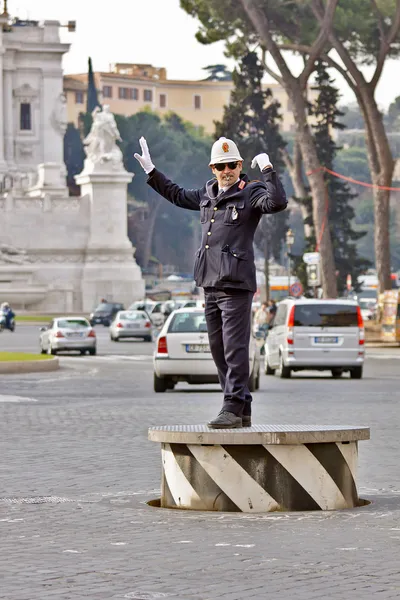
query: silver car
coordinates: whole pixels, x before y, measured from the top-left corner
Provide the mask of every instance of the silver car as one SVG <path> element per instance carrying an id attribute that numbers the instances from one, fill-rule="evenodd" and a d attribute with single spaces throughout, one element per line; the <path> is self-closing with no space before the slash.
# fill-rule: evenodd
<path id="1" fill-rule="evenodd" d="M 280 302 L 275 316 L 269 328 L 265 346 L 265 373 L 270 376 L 277 371 L 281 378 L 288 378 L 294 370 L 330 370 L 333 377 L 340 377 L 344 371 L 349 371 L 351 379 L 360 379 L 363 373 L 364 353 L 364 325 L 360 307 L 355 300 L 335 299 L 286 299 Z"/>
<path id="2" fill-rule="evenodd" d="M 110 339 L 116 342 L 123 338 L 141 338 L 148 342 L 152 342 L 153 330 L 153 326 L 149 316 L 144 310 L 129 310 L 127 311 L 121 311 L 117 313 L 114 320 L 109 327 Z"/>
<path id="3" fill-rule="evenodd" d="M 53 319 L 48 325 L 40 329 L 40 339 L 39 341 L 41 353 L 56 354 L 61 351 L 78 351 L 82 354 L 88 353 L 92 355 L 96 355 L 97 343 L 96 335 L 94 330 L 87 319 L 83 317 L 72 317 L 68 316 Z"/>

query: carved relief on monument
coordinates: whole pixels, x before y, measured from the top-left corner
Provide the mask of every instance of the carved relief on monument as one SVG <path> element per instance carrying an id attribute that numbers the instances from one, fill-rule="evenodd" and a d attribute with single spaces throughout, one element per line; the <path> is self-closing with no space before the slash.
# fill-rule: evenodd
<path id="1" fill-rule="evenodd" d="M 12 245 L 0 243 L 0 264 L 17 264 L 21 265 L 30 262 L 28 257 L 26 251 L 18 248 Z"/>
<path id="2" fill-rule="evenodd" d="M 54 102 L 54 106 L 50 115 L 50 122 L 54 130 L 63 137 L 67 128 L 68 121 L 67 112 L 67 101 L 66 97 L 64 93 L 60 93 L 56 98 Z"/>

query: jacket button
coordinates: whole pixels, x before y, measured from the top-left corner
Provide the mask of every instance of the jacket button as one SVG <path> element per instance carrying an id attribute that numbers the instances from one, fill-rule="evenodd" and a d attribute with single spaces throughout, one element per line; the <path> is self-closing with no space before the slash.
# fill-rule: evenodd
<path id="1" fill-rule="evenodd" d="M 211 221 L 211 223 L 214 223 L 215 221 L 216 220 L 212 218 Z"/>
<path id="2" fill-rule="evenodd" d="M 207 234 L 209 237 L 211 234 L 210 230 Z"/>
<path id="3" fill-rule="evenodd" d="M 208 249 L 209 249 L 209 245 L 206 245 L 205 248 Z"/>

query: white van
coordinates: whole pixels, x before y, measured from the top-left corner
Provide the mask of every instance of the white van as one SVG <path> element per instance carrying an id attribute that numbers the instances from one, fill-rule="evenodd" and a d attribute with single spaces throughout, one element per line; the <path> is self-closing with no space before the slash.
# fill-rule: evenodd
<path id="1" fill-rule="evenodd" d="M 280 302 L 274 320 L 269 330 L 265 345 L 265 373 L 272 376 L 277 370 L 281 378 L 289 378 L 292 371 L 305 370 L 330 370 L 333 377 L 340 377 L 344 371 L 349 371 L 352 379 L 362 379 L 364 356 L 364 326 L 360 308 L 356 301 L 339 299 L 328 300 L 322 299 L 295 299 L 289 298 Z"/>

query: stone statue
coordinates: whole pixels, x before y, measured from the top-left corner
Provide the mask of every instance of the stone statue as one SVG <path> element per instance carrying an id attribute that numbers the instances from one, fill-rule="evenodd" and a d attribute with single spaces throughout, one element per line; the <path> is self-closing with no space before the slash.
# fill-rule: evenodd
<path id="1" fill-rule="evenodd" d="M 105 105 L 101 108 L 97 106 L 92 113 L 93 121 L 91 129 L 89 133 L 83 141 L 87 158 L 92 163 L 104 163 L 111 162 L 113 168 L 122 167 L 122 153 L 115 141 L 122 141 L 116 123 L 114 116 L 110 110 L 109 105 Z"/>
<path id="2" fill-rule="evenodd" d="M 2 243 L 0 246 L 0 263 L 23 264 L 27 262 L 26 251 L 19 249 L 14 246 Z"/>
<path id="3" fill-rule="evenodd" d="M 67 101 L 66 97 L 64 93 L 60 93 L 55 100 L 54 107 L 49 118 L 53 128 L 63 137 L 67 128 L 68 121 L 67 112 Z"/>

